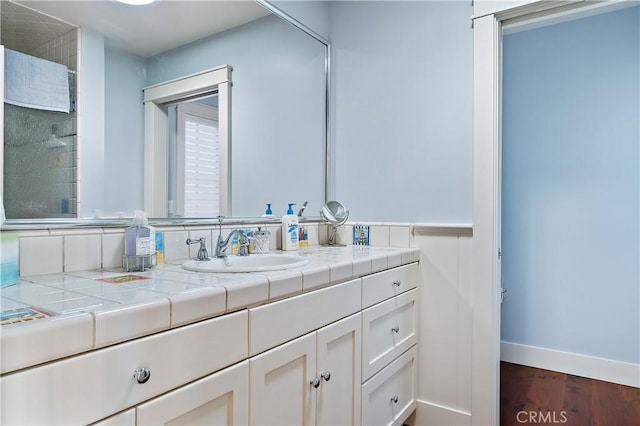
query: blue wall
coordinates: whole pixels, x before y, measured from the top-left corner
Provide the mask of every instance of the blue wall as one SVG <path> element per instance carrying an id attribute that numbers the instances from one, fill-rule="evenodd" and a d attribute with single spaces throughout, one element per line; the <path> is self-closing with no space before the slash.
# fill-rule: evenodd
<path id="1" fill-rule="evenodd" d="M 471 2 L 455 1 L 341 1 L 329 3 L 330 37 L 333 49 L 333 97 L 332 101 L 335 181 L 334 194 L 350 209 L 353 220 L 411 222 L 472 222 L 473 64 L 473 32 L 469 18 L 473 13 Z"/>
<path id="2" fill-rule="evenodd" d="M 136 210 L 143 210 L 144 150 L 144 108 L 141 88 L 146 86 L 146 66 L 145 59 L 132 54 L 106 47 L 105 52 L 105 112 L 105 135 L 104 158 L 106 174 L 105 183 L 105 208 L 117 209 L 129 214 Z"/>
<path id="3" fill-rule="evenodd" d="M 502 287 L 508 290 L 502 309 L 502 340 L 512 342 L 633 363 L 640 363 L 640 330 L 639 215 L 640 73 L 639 63 L 640 7 L 635 7 L 504 36 L 503 150 Z"/>

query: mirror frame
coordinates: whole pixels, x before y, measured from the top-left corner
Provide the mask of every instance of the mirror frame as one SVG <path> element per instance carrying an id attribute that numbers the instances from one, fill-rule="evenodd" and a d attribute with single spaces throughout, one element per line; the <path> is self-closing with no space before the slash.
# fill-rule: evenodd
<path id="1" fill-rule="evenodd" d="M 323 198 L 325 203 L 330 199 L 329 195 L 333 192 L 332 186 L 330 158 L 331 154 L 330 132 L 331 128 L 329 94 L 330 96 L 331 54 L 331 45 L 329 41 L 310 28 L 272 4 L 267 0 L 252 0 L 272 13 L 305 33 L 325 46 L 325 103 L 324 154 L 323 162 L 324 178 Z M 70 219 L 48 218 L 38 219 L 7 219 L 4 223 L 0 223 L 0 229 L 5 230 L 34 229 L 68 228 L 81 227 L 118 227 L 129 226 L 129 218 L 106 219 L 102 218 L 80 218 Z M 150 223 L 155 225 L 188 224 L 200 225 L 217 224 L 218 220 L 214 218 L 207 219 L 169 218 L 151 215 Z M 3 159 L 4 149 L 0 149 L 0 200 L 3 193 Z M 230 217 L 229 222 L 253 222 L 261 218 Z M 0 124 L 0 142 L 4 141 L 4 118 Z M 0 94 L 4 99 L 4 81 L 3 78 L 0 82 Z M 4 58 L 4 49 L 0 44 L 0 65 Z M 145 168 L 147 163 L 147 141 L 145 135 Z M 4 103 L 0 107 L 0 116 L 4 117 Z M 145 196 L 144 206 L 145 210 L 149 207 Z M 147 193 L 146 174 L 145 170 L 145 194 Z M 227 197 L 228 201 L 231 196 L 230 185 Z M 145 117 L 145 130 L 147 125 Z M 156 200 L 148 202 L 153 204 Z M 265 222 L 264 217 L 260 221 Z M 147 107 L 145 102 L 145 112 Z M 0 69 L 4 69 L 3 65 Z"/>

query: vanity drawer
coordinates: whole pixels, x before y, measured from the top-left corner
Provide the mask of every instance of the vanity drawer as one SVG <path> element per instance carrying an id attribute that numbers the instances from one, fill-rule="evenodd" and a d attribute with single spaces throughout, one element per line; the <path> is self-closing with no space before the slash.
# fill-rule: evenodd
<path id="1" fill-rule="evenodd" d="M 361 304 L 361 278 L 343 283 L 258 307 L 249 310 L 249 354 L 252 356 L 281 344 L 359 311 Z"/>
<path id="2" fill-rule="evenodd" d="M 394 296 L 416 287 L 420 279 L 418 262 L 403 266 L 367 276 L 362 278 L 362 307 L 366 308 Z"/>
<path id="3" fill-rule="evenodd" d="M 417 342 L 417 323 L 416 300 L 418 290 L 414 289 L 364 310 L 362 316 L 363 324 L 362 328 L 363 344 L 362 354 L 363 358 L 362 367 L 363 380 L 367 379 L 380 370 L 386 365 Z"/>
<path id="4" fill-rule="evenodd" d="M 416 408 L 417 346 L 414 345 L 411 349 L 403 354 L 388 366 L 362 385 L 362 425 L 401 425 Z"/>
<path id="5" fill-rule="evenodd" d="M 52 363 L 0 377 L 2 414 L 0 419 L 2 424 L 87 424 L 99 420 L 143 401 L 230 365 L 247 357 L 248 317 L 247 310 L 227 315 Z M 151 372 L 147 382 L 138 383 L 133 372 L 145 367 Z"/>

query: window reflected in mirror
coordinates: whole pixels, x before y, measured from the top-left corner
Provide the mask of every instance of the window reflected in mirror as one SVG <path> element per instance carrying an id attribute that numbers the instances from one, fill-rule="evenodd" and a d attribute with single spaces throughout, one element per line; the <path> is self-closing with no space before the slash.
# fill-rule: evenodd
<path id="1" fill-rule="evenodd" d="M 218 101 L 217 94 L 202 98 L 172 104 L 168 106 L 169 138 L 169 166 L 168 211 L 169 217 L 179 217 L 202 218 L 220 215 L 220 163 L 229 161 L 223 156 L 219 144 Z"/>

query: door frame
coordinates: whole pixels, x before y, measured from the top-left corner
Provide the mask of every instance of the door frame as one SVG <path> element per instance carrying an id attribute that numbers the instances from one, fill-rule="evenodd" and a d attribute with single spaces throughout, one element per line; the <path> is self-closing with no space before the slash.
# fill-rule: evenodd
<path id="1" fill-rule="evenodd" d="M 626 3 L 618 0 L 599 2 L 573 0 L 552 2 L 546 1 L 515 1 L 476 1 L 472 19 L 474 31 L 474 99 L 473 174 L 472 307 L 473 312 L 472 351 L 471 411 L 473 425 L 499 424 L 500 390 L 499 386 L 500 340 L 500 310 L 501 288 L 500 284 L 501 186 L 501 124 L 502 34 L 504 25 L 535 25 L 537 21 L 572 15 L 577 12 L 589 12 L 601 7 L 615 7 Z"/>

